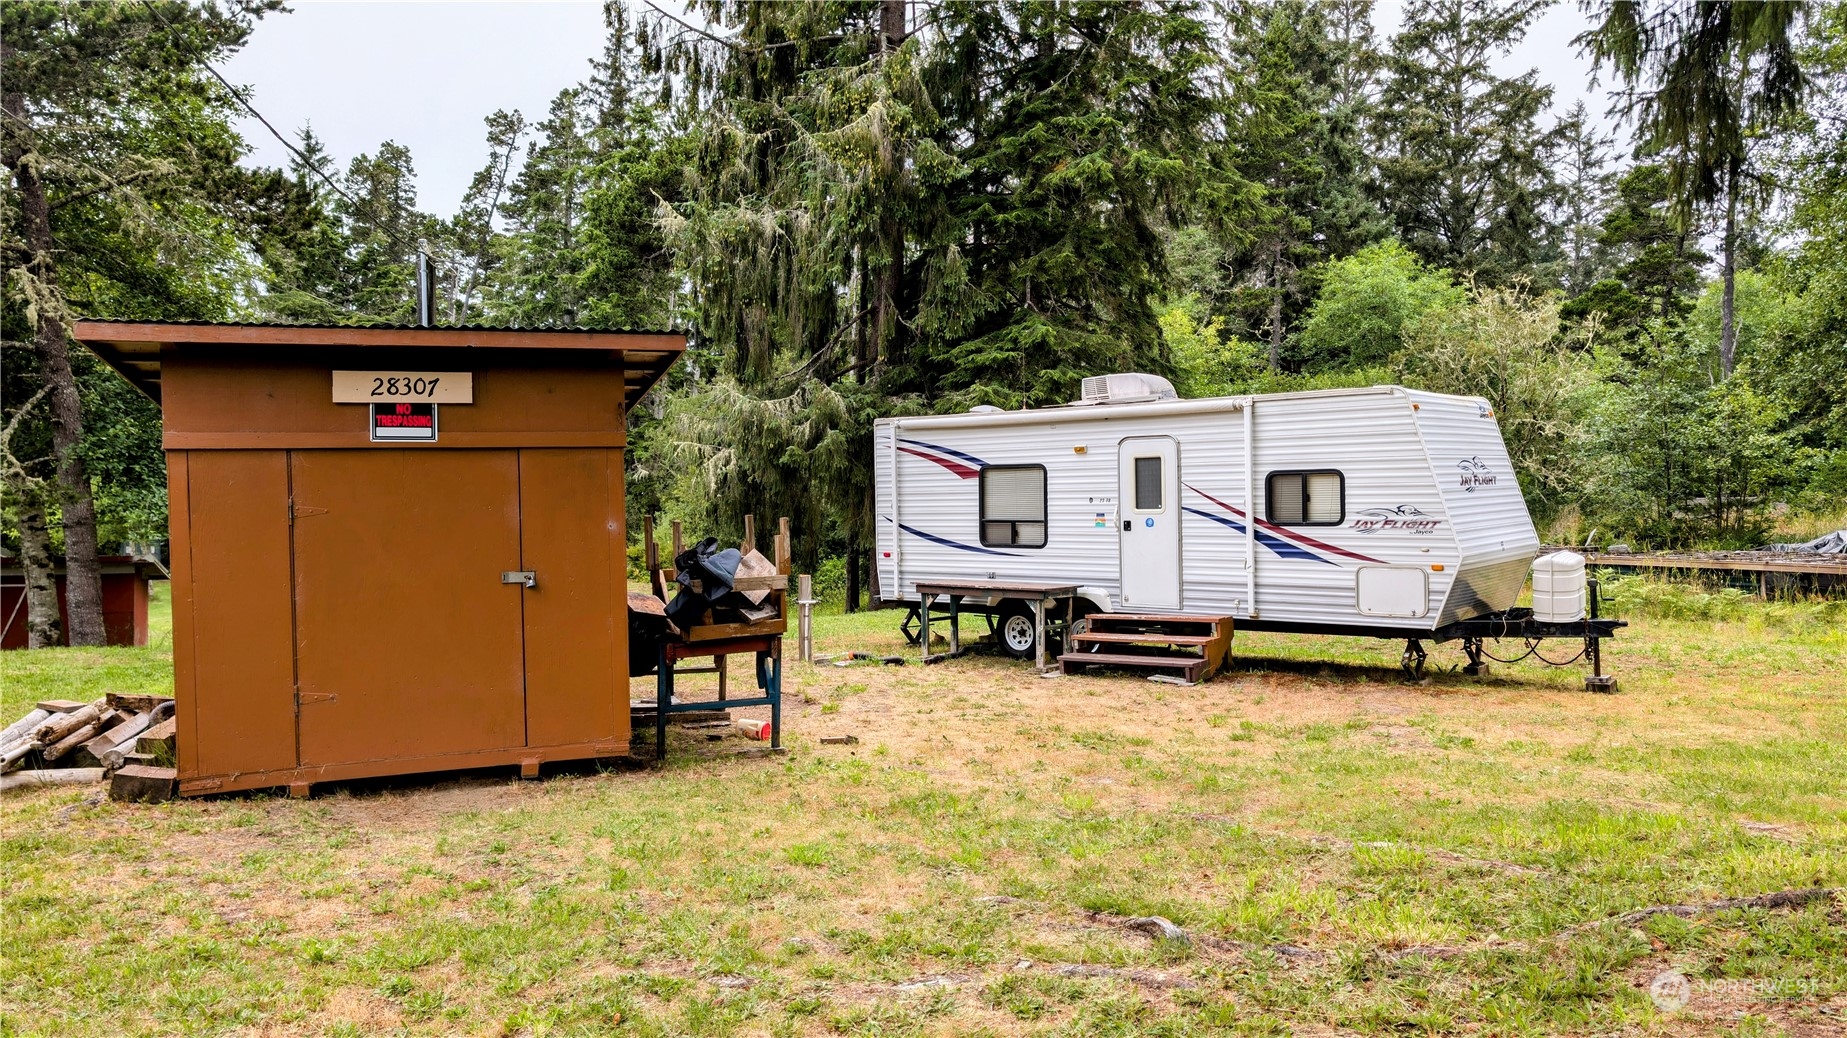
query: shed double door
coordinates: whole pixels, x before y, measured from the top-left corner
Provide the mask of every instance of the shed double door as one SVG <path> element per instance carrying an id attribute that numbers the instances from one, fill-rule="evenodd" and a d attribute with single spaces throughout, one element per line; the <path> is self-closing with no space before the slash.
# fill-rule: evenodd
<path id="1" fill-rule="evenodd" d="M 308 766 L 590 742 L 612 738 L 627 727 L 626 681 L 615 662 L 626 654 L 626 627 L 618 624 L 621 589 L 621 456 L 610 450 L 467 450 L 405 449 L 291 451 L 289 466 L 299 763 Z M 536 586 L 502 582 L 504 572 L 536 572 Z"/>

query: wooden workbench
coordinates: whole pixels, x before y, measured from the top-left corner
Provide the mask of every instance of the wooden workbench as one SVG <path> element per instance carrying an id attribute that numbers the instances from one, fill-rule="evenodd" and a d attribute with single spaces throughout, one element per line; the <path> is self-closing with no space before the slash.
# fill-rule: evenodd
<path id="1" fill-rule="evenodd" d="M 921 605 L 921 642 L 926 664 L 960 655 L 962 651 L 959 640 L 959 613 L 962 599 L 997 597 L 1031 602 L 1035 627 L 1035 668 L 1042 673 L 1046 670 L 1045 631 L 1045 606 L 1075 597 L 1079 585 L 1069 583 L 1004 580 L 959 581 L 918 582 L 917 588 Z M 932 655 L 929 650 L 931 606 L 938 597 L 949 599 L 950 631 L 950 649 L 948 653 Z"/>

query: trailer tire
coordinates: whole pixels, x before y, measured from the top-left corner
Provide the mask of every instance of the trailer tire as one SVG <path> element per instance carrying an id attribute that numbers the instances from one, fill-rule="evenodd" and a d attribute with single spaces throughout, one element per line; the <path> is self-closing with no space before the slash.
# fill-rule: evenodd
<path id="1" fill-rule="evenodd" d="M 1017 659 L 1034 658 L 1036 647 L 1036 635 L 1033 610 L 1028 603 L 1015 599 L 1006 599 L 1001 603 L 998 610 L 997 641 L 1006 654 Z"/>

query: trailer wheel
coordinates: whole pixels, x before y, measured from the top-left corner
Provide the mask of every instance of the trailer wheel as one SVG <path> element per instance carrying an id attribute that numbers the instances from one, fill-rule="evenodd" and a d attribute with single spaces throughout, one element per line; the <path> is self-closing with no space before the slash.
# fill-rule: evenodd
<path id="1" fill-rule="evenodd" d="M 1036 635 L 1033 611 L 1029 603 L 1009 598 L 1000 604 L 997 634 L 1000 646 L 1007 655 L 1020 659 L 1032 658 L 1035 654 Z"/>

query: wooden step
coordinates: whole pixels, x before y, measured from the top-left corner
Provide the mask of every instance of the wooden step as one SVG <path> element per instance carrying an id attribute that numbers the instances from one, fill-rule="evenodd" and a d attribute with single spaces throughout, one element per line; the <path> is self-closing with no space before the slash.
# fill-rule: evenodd
<path id="1" fill-rule="evenodd" d="M 1204 646 L 1214 641 L 1217 635 L 1168 634 L 1159 632 L 1102 632 L 1093 630 L 1073 635 L 1073 641 L 1080 642 L 1117 643 L 1137 643 Z"/>
<path id="2" fill-rule="evenodd" d="M 1111 612 L 1089 613 L 1087 618 L 1093 621 L 1102 620 L 1118 620 L 1196 623 L 1220 623 L 1228 618 L 1221 616 L 1190 614 L 1154 614 Z"/>
<path id="3" fill-rule="evenodd" d="M 1060 664 L 1103 665 L 1130 667 L 1177 668 L 1193 668 L 1201 666 L 1205 661 L 1198 656 L 1167 656 L 1074 652 L 1059 656 Z"/>

